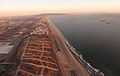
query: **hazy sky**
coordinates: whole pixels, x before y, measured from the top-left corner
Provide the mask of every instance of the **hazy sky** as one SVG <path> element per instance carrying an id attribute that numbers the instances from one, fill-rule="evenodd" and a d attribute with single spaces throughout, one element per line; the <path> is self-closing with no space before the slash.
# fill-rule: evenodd
<path id="1" fill-rule="evenodd" d="M 81 13 L 86 12 L 90 13 L 93 12 L 120 12 L 120 0 L 0 0 L 0 16 L 4 16 L 17 15 L 24 15 L 44 13 L 62 12 L 66 13 L 71 12 L 83 12 Z"/>

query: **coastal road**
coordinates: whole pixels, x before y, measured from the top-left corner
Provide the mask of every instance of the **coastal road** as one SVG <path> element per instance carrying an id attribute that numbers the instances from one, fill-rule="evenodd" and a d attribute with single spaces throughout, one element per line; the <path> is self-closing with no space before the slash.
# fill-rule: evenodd
<path id="1" fill-rule="evenodd" d="M 49 22 L 49 27 L 50 25 L 51 32 L 53 36 L 57 42 L 58 43 L 59 43 L 60 50 L 58 51 L 56 51 L 56 55 L 58 59 L 60 67 L 63 72 L 62 71 L 63 75 L 64 76 L 90 76 L 90 75 L 86 69 L 82 66 L 83 65 L 79 63 L 73 55 L 70 50 L 65 43 L 63 36 L 61 34 L 56 27 L 52 24 L 48 18 L 47 18 Z"/>

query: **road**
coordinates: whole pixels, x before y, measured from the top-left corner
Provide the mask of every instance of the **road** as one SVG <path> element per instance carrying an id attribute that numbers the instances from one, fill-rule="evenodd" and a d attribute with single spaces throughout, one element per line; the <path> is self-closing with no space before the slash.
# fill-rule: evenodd
<path id="1" fill-rule="evenodd" d="M 70 49 L 66 44 L 62 35 L 58 30 L 52 23 L 47 16 L 41 16 L 37 18 L 36 19 L 36 20 L 27 33 L 23 34 L 26 35 L 28 35 L 19 41 L 21 42 L 15 46 L 11 51 L 8 56 L 8 60 L 7 58 L 6 61 L 13 62 L 15 62 L 17 65 L 13 67 L 11 68 L 13 69 L 8 69 L 11 71 L 5 71 L 4 74 L 0 75 L 1 76 L 91 76 L 82 64 L 75 58 Z M 7 66 L 5 65 L 4 65 L 5 67 Z M 2 71 L 4 71 L 3 69 Z"/>

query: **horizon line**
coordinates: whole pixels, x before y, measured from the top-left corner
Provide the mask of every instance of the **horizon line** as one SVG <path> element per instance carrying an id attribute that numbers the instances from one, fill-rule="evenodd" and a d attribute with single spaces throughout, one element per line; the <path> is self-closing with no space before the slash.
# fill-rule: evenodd
<path id="1" fill-rule="evenodd" d="M 24 16 L 29 16 L 42 15 L 48 15 L 46 14 L 50 15 L 54 15 L 59 14 L 57 15 L 62 14 L 69 14 L 67 15 L 72 14 L 70 15 L 74 14 L 72 15 L 77 14 L 75 15 L 80 14 L 120 14 L 120 12 L 52 12 L 48 13 L 42 13 L 34 14 L 30 14 L 18 15 L 12 15 L 4 16 L 0 16 L 0 18 L 3 17 L 1 18 L 6 17 L 17 17 L 21 16 L 19 17 Z"/>

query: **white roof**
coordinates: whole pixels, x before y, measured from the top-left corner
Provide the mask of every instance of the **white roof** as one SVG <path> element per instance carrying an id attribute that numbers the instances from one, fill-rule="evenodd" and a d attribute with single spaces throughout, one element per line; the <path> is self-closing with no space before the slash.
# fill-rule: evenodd
<path id="1" fill-rule="evenodd" d="M 0 53 L 10 53 L 8 52 L 12 50 L 11 49 L 13 48 L 13 46 L 5 45 L 6 46 L 1 46 L 0 49 Z"/>

